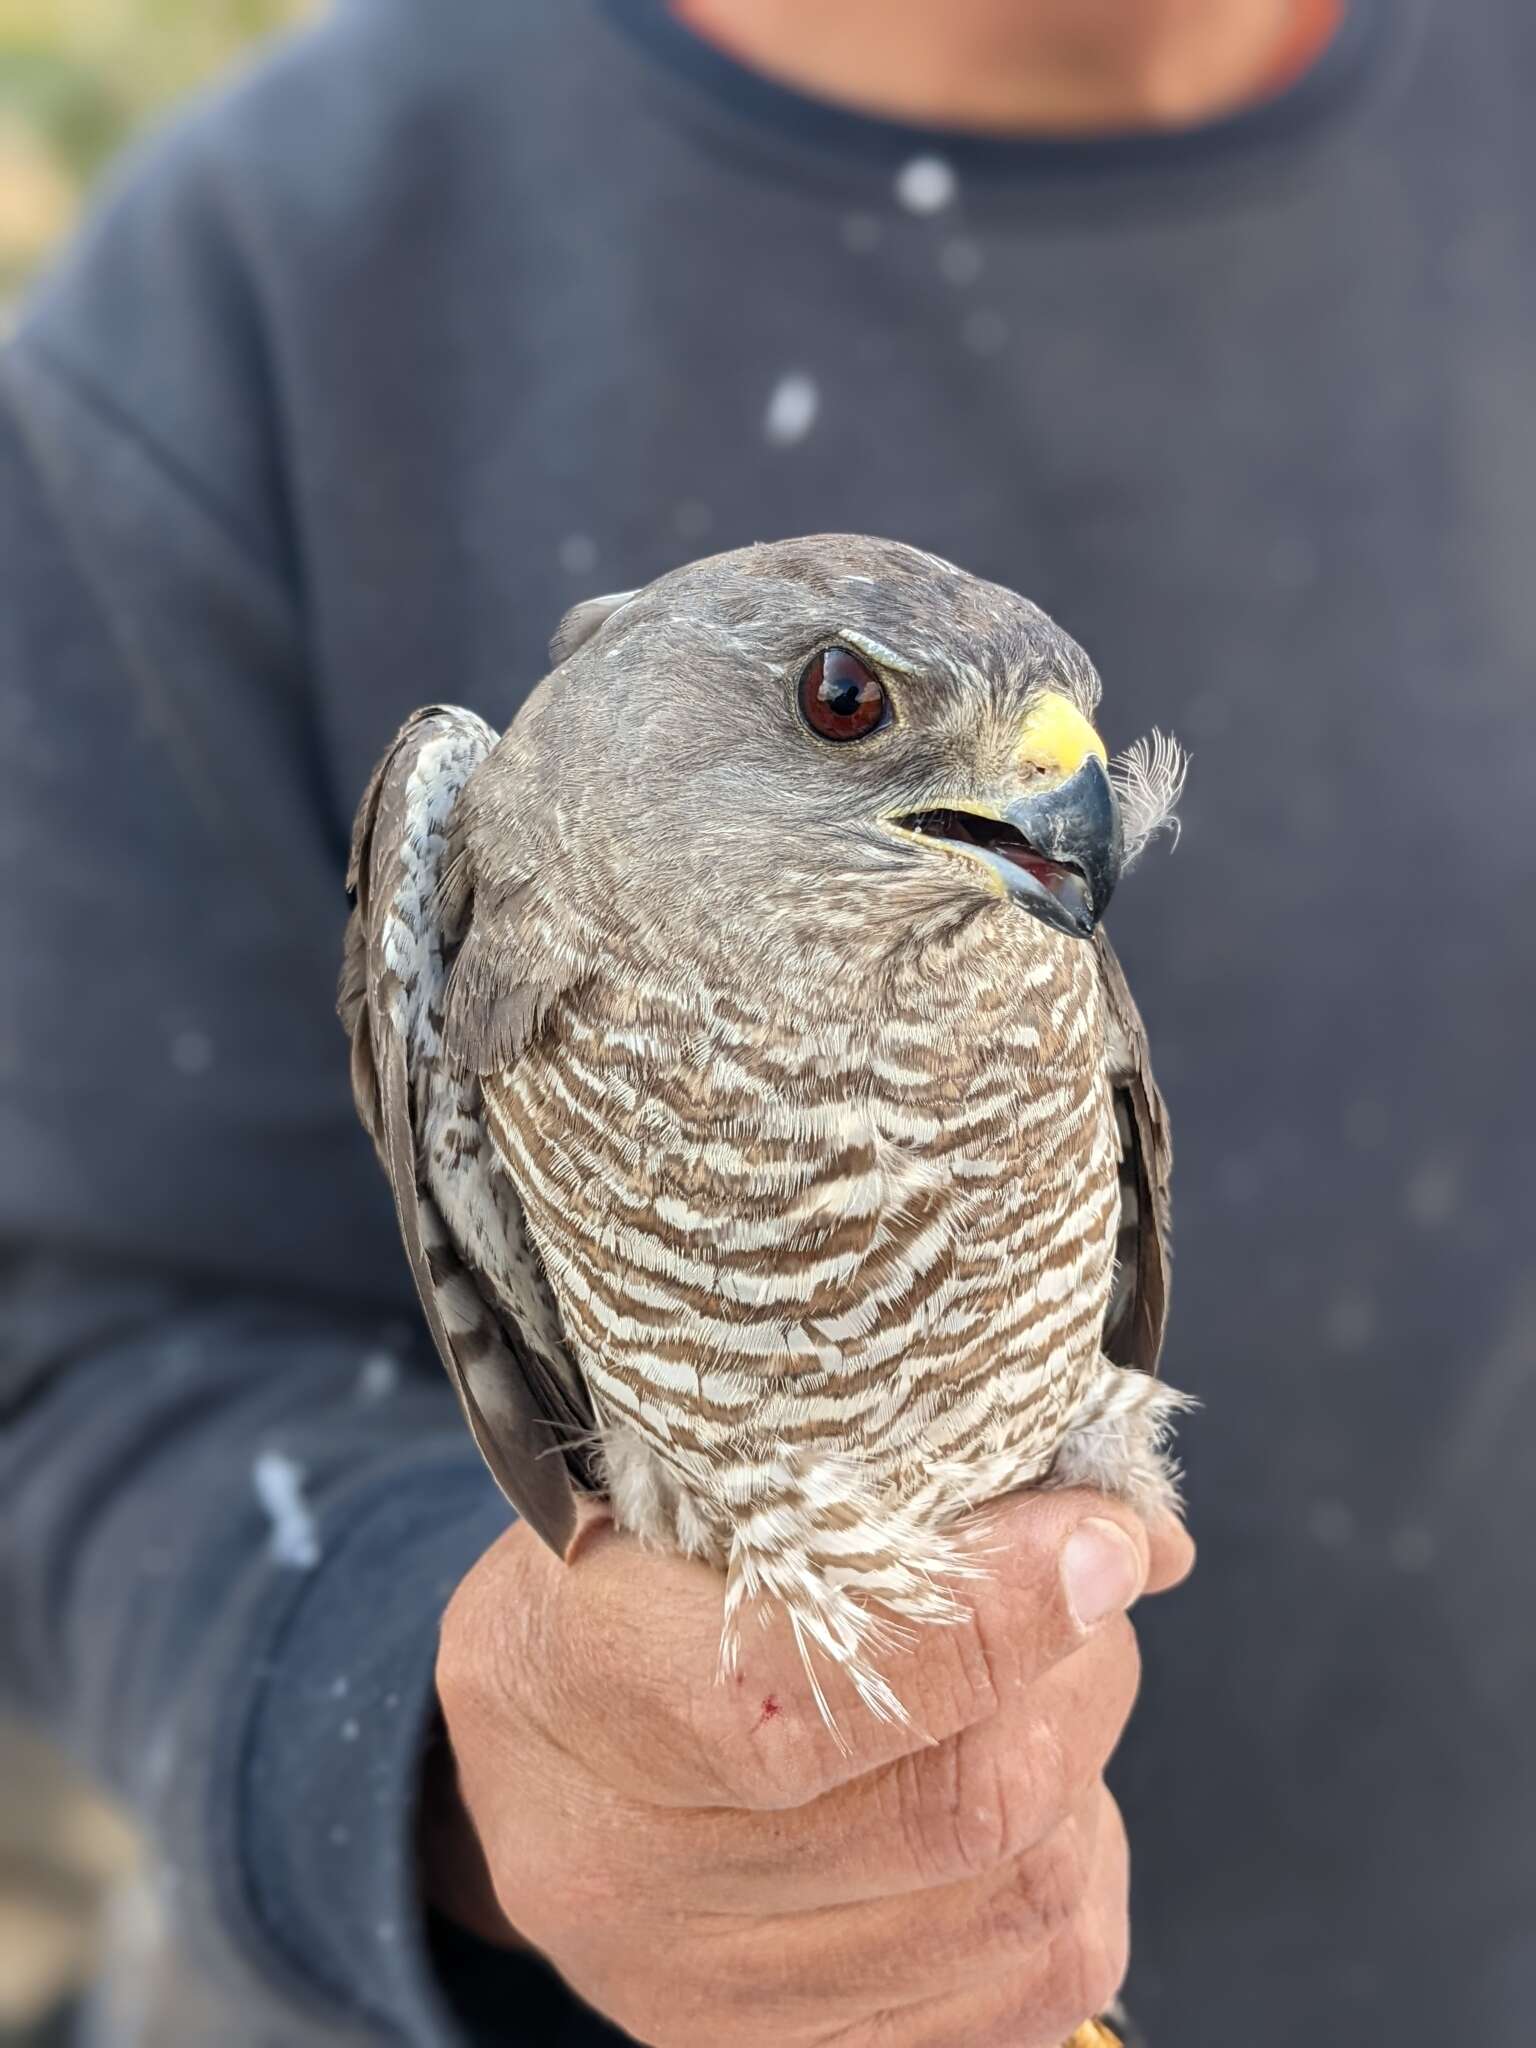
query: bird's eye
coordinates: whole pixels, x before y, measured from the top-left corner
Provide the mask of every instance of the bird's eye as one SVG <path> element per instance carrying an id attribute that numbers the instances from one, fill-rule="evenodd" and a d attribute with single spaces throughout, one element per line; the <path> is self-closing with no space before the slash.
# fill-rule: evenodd
<path id="1" fill-rule="evenodd" d="M 797 691 L 801 715 L 814 732 L 826 739 L 839 742 L 861 739 L 882 727 L 889 719 L 889 704 L 884 686 L 864 661 L 844 647 L 831 647 L 816 655 L 802 673 Z"/>

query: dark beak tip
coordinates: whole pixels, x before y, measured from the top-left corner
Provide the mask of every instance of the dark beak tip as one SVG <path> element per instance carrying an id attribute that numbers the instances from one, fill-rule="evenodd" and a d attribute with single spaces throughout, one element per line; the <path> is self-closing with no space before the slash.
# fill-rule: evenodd
<path id="1" fill-rule="evenodd" d="M 1092 754 L 1069 778 L 1038 796 L 1020 798 L 1007 808 L 1006 819 L 1042 855 L 1076 871 L 1082 877 L 1088 902 L 1081 914 L 1062 903 L 1062 925 L 1089 937 L 1102 916 L 1119 877 L 1123 859 L 1123 835 L 1118 803 L 1104 763 Z"/>

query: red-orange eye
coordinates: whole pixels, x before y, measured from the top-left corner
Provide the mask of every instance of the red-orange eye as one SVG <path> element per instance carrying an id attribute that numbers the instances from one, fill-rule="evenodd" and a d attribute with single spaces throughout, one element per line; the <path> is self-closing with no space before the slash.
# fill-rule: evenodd
<path id="1" fill-rule="evenodd" d="M 803 671 L 798 688 L 799 709 L 807 724 L 823 738 L 840 742 L 863 738 L 881 727 L 890 715 L 886 692 L 880 680 L 859 657 L 844 647 L 832 647 L 816 655 Z"/>

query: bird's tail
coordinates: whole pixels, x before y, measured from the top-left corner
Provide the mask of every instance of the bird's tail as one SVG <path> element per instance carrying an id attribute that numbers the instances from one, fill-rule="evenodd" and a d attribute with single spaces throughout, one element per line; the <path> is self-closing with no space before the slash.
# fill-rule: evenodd
<path id="1" fill-rule="evenodd" d="M 745 1617 L 754 1608 L 768 1621 L 777 1610 L 788 1619 L 819 1709 L 835 1736 L 839 1731 L 823 1683 L 828 1671 L 840 1671 L 864 1705 L 880 1719 L 906 1721 L 906 1710 L 879 1667 L 879 1660 L 909 1643 L 913 1626 L 952 1624 L 962 1612 L 953 1590 L 955 1581 L 980 1575 L 986 1564 L 957 1534 L 936 1526 L 931 1512 L 916 1502 L 903 1508 L 876 1497 L 856 1459 L 826 1453 L 782 1462 L 771 1483 L 732 1524 L 721 1653 L 722 1671 L 734 1671 Z"/>

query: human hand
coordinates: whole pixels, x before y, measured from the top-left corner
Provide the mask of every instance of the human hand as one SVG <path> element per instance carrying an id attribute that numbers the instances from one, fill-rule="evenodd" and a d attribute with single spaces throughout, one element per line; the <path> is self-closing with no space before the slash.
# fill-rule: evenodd
<path id="1" fill-rule="evenodd" d="M 430 1784 L 422 1843 L 433 1903 L 490 1939 L 536 1946 L 583 1998 L 651 2048 L 1054 2048 L 1117 1991 L 1127 1958 L 1127 1853 L 1120 1817 L 1101 1775 L 1133 1704 L 1140 1666 L 1127 1606 L 1178 1582 L 1194 1560 L 1189 1536 L 1169 1519 L 1149 1532 L 1124 1505 L 1084 1491 L 1022 1496 L 987 1512 L 987 1577 L 959 1588 L 966 1617 L 957 1626 L 925 1629 L 883 1666 L 911 1722 L 885 1725 L 829 1684 L 838 1735 L 825 1726 L 787 1632 L 745 1628 L 739 1675 L 719 1681 L 720 1575 L 686 1559 L 656 1556 L 605 1524 L 566 1567 L 521 1525 L 487 1550 L 456 1591 L 443 1625 L 437 1680 L 458 1782 Z"/>

